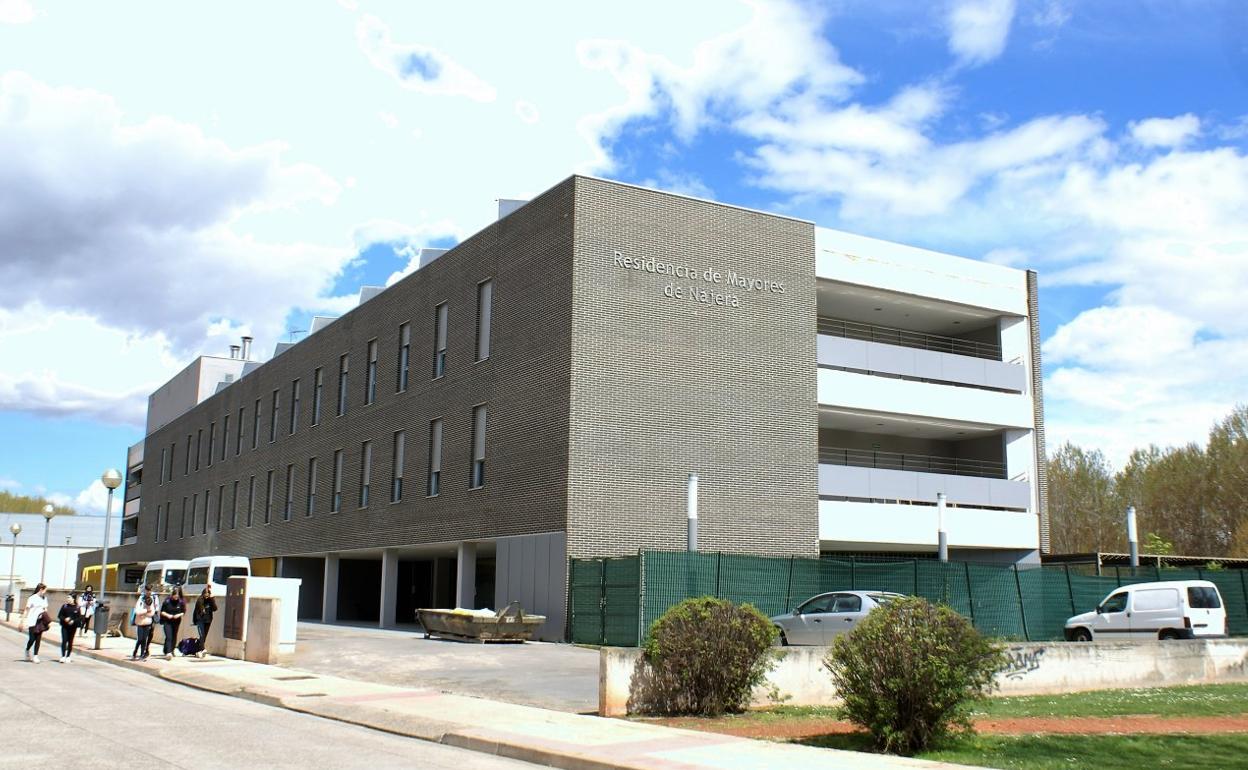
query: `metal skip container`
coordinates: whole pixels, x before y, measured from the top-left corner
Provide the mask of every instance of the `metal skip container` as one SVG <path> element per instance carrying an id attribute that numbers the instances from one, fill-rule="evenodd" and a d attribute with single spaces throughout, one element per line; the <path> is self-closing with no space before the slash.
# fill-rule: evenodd
<path id="1" fill-rule="evenodd" d="M 445 609 L 417 609 L 417 618 L 424 629 L 425 639 L 432 636 L 476 642 L 523 642 L 532 638 L 533 633 L 546 621 L 546 616 L 525 613 L 517 601 L 495 612 L 483 610 Z"/>

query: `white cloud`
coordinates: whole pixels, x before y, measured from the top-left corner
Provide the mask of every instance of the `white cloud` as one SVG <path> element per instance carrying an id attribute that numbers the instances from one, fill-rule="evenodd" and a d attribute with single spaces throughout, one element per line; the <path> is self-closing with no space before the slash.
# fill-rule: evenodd
<path id="1" fill-rule="evenodd" d="M 1130 124 L 1129 128 L 1133 138 L 1142 145 L 1152 147 L 1178 147 L 1200 134 L 1201 125 L 1198 117 L 1189 113 L 1172 118 L 1152 118 Z"/>
<path id="2" fill-rule="evenodd" d="M 0 0 L 0 24 L 27 24 L 35 19 L 35 11 L 29 0 Z"/>
<path id="3" fill-rule="evenodd" d="M 0 477 L 0 489 L 15 490 L 22 487 L 21 483 L 12 479 Z"/>
<path id="4" fill-rule="evenodd" d="M 527 124 L 534 124 L 539 121 L 540 115 L 537 107 L 529 101 L 523 100 L 517 100 L 515 104 L 515 110 L 517 115 L 521 121 Z"/>
<path id="5" fill-rule="evenodd" d="M 1014 0 L 957 0 L 950 5 L 947 20 L 950 49 L 961 63 L 969 65 L 983 64 L 1000 56 L 1004 51 L 1015 10 Z"/>
<path id="6" fill-rule="evenodd" d="M 399 44 L 392 41 L 389 27 L 375 16 L 367 15 L 357 23 L 356 35 L 359 46 L 373 65 L 396 79 L 404 87 L 427 95 L 461 96 L 480 102 L 493 102 L 497 96 L 495 88 L 436 48 L 419 44 Z"/>
<path id="7" fill-rule="evenodd" d="M 385 111 L 380 111 L 378 116 L 382 123 L 388 128 L 393 129 L 398 127 L 400 123 L 399 118 L 393 113 Z"/>

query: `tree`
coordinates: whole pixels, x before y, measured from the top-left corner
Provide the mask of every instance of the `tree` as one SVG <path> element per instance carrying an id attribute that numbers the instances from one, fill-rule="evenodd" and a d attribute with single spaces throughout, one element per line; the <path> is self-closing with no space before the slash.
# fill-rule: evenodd
<path id="1" fill-rule="evenodd" d="M 13 494 L 0 489 L 0 512 L 7 513 L 42 513 L 44 506 L 50 502 L 42 497 L 35 497 Z M 73 514 L 74 510 L 68 506 L 54 505 L 54 510 L 59 514 Z"/>
<path id="2" fill-rule="evenodd" d="M 1097 450 L 1085 450 L 1068 442 L 1061 446 L 1048 463 L 1049 495 L 1048 499 L 1053 551 L 1060 553 L 1076 553 L 1109 550 L 1125 539 L 1117 523 L 1113 476 L 1110 466 L 1102 453 Z"/>

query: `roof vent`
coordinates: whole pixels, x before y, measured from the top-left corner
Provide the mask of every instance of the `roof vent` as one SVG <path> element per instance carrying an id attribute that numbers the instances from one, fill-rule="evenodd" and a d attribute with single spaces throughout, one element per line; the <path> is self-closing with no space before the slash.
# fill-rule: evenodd
<path id="1" fill-rule="evenodd" d="M 384 291 L 385 287 L 377 286 L 361 286 L 358 304 L 361 305 L 375 297 L 383 291 Z"/>
<path id="2" fill-rule="evenodd" d="M 337 317 L 313 316 L 311 324 L 310 333 L 315 333 L 324 328 L 334 321 Z"/>
<path id="3" fill-rule="evenodd" d="M 498 209 L 498 219 L 500 220 L 509 215 L 530 201 L 526 200 L 501 198 L 497 199 Z"/>
<path id="4" fill-rule="evenodd" d="M 243 336 L 241 339 L 241 356 L 243 360 L 247 361 L 251 360 L 251 346 L 254 339 L 250 336 Z"/>
<path id="5" fill-rule="evenodd" d="M 240 351 L 241 349 L 240 345 L 229 345 L 230 355 L 230 359 L 238 359 L 240 355 Z"/>
<path id="6" fill-rule="evenodd" d="M 422 269 L 433 261 L 449 251 L 449 249 L 437 248 L 420 248 L 419 255 L 418 269 Z"/>

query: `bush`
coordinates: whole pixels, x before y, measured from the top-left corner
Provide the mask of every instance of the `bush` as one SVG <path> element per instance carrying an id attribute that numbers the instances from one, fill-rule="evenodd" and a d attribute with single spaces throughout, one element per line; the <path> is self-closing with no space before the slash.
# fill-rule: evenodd
<path id="1" fill-rule="evenodd" d="M 921 598 L 896 599 L 870 613 L 851 633 L 837 638 L 824 662 L 843 701 L 841 717 L 869 730 L 878 750 L 910 755 L 959 730 L 970 731 L 969 705 L 992 690 L 995 675 L 1005 663 L 1004 653 L 951 608 L 933 605 Z"/>
<path id="2" fill-rule="evenodd" d="M 767 617 L 750 604 L 737 605 L 711 596 L 686 600 L 672 607 L 652 625 L 644 647 L 644 659 L 648 669 L 642 680 L 634 683 L 634 701 L 647 711 L 664 714 L 687 714 L 712 716 L 745 710 L 752 689 L 761 682 L 774 662 L 773 647 L 776 631 Z"/>

